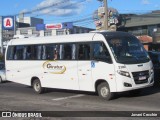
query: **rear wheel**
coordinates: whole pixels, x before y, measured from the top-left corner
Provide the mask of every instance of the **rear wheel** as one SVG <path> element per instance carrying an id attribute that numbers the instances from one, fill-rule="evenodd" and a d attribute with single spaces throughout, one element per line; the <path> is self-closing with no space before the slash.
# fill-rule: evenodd
<path id="1" fill-rule="evenodd" d="M 40 94 L 43 93 L 44 89 L 44 88 L 41 87 L 41 84 L 39 79 L 35 79 L 33 82 L 33 87 L 34 91 Z"/>
<path id="2" fill-rule="evenodd" d="M 97 88 L 98 94 L 99 96 L 106 100 L 110 100 L 114 97 L 114 93 L 110 92 L 109 85 L 105 82 L 103 82 L 99 84 Z"/>

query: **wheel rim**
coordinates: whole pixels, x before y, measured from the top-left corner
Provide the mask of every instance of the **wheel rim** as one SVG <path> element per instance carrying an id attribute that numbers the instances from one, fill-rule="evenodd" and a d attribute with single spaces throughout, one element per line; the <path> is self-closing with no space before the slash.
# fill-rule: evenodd
<path id="1" fill-rule="evenodd" d="M 35 91 L 40 91 L 41 86 L 40 85 L 38 82 L 34 84 L 34 87 Z"/>
<path id="2" fill-rule="evenodd" d="M 102 97 L 107 97 L 109 93 L 109 91 L 107 87 L 103 87 L 101 90 L 101 93 Z"/>

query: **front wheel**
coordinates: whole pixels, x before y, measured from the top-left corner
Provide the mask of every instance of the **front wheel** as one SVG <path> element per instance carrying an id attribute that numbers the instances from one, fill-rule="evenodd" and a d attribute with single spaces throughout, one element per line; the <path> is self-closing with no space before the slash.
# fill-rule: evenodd
<path id="1" fill-rule="evenodd" d="M 114 93 L 110 92 L 109 85 L 107 83 L 103 82 L 104 83 L 100 83 L 97 88 L 98 94 L 99 96 L 106 100 L 110 100 L 114 97 Z"/>
<path id="2" fill-rule="evenodd" d="M 33 87 L 34 91 L 40 94 L 43 93 L 44 89 L 44 88 L 41 87 L 41 84 L 39 79 L 35 79 L 33 82 Z"/>

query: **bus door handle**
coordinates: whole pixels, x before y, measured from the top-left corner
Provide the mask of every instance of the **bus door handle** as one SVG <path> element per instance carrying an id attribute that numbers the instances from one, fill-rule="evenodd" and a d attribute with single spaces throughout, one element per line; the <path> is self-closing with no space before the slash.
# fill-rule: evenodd
<path id="1" fill-rule="evenodd" d="M 88 74 L 82 74 L 84 76 Z"/>
<path id="2" fill-rule="evenodd" d="M 47 73 L 49 72 L 45 72 L 43 73 Z"/>
<path id="3" fill-rule="evenodd" d="M 21 72 L 19 70 L 16 72 Z"/>
<path id="4" fill-rule="evenodd" d="M 10 72 L 10 70 L 7 70 L 7 72 Z"/>

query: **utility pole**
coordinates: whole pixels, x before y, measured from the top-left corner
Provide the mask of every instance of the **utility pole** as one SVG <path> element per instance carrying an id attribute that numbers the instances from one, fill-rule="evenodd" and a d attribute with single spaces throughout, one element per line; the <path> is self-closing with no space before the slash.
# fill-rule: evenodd
<path id="1" fill-rule="evenodd" d="M 16 23 L 16 16 L 14 16 L 14 35 L 16 35 L 17 26 Z"/>
<path id="2" fill-rule="evenodd" d="M 104 19 L 104 30 L 108 30 L 108 7 L 107 0 L 104 0 L 104 14 L 105 12 Z"/>
<path id="3" fill-rule="evenodd" d="M 2 15 L 0 18 L 0 46 L 1 46 L 0 50 L 0 54 L 4 55 L 3 54 L 3 33 L 2 24 L 3 20 L 2 22 Z"/>

